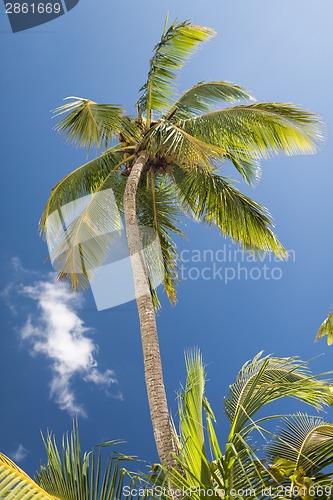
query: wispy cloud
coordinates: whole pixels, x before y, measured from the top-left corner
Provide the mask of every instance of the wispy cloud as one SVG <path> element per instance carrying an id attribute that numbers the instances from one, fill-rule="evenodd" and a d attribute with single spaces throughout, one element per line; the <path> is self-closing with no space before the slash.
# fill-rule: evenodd
<path id="1" fill-rule="evenodd" d="M 21 462 L 28 456 L 29 452 L 22 444 L 19 444 L 17 448 L 14 452 L 10 453 L 10 457 L 11 457 L 13 461 L 18 463 Z"/>
<path id="2" fill-rule="evenodd" d="M 62 410 L 66 410 L 72 415 L 86 415 L 85 409 L 77 400 L 74 388 L 74 383 L 77 378 L 90 383 L 109 392 L 109 388 L 117 383 L 114 372 L 109 369 L 100 371 L 96 358 L 98 351 L 98 347 L 93 341 L 91 337 L 93 330 L 87 327 L 79 315 L 83 299 L 80 295 L 72 293 L 66 284 L 57 282 L 53 276 L 36 279 L 32 285 L 21 284 L 16 289 L 20 295 L 32 300 L 35 305 L 33 312 L 29 312 L 20 333 L 23 341 L 28 342 L 32 355 L 43 355 L 49 362 L 52 374 L 50 385 L 50 395 Z M 14 264 L 16 271 L 24 269 L 16 258 Z M 122 396 L 119 391 L 114 397 L 122 400 Z M 6 297 L 8 304 L 8 297 L 11 292 L 7 286 Z"/>

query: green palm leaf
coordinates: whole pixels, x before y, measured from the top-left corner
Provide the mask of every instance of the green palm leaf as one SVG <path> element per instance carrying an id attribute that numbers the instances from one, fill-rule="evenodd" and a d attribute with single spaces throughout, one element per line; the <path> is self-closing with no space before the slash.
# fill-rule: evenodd
<path id="1" fill-rule="evenodd" d="M 250 93 L 240 86 L 224 81 L 214 81 L 210 82 L 201 82 L 195 85 L 182 94 L 175 102 L 167 113 L 164 118 L 169 119 L 175 122 L 180 119 L 185 119 L 203 112 L 213 110 L 211 109 L 222 101 L 233 102 L 240 100 L 254 100 L 253 96 Z"/>
<path id="2" fill-rule="evenodd" d="M 153 172 L 149 172 L 147 178 L 146 184 L 144 179 L 137 195 L 138 219 L 140 226 L 153 228 L 157 233 L 162 254 L 164 269 L 164 278 L 163 282 L 166 293 L 170 302 L 175 304 L 176 298 L 176 285 L 179 279 L 178 274 L 177 262 L 179 258 L 177 251 L 176 245 L 173 239 L 173 235 L 178 235 L 183 236 L 184 234 L 179 227 L 180 221 L 179 219 L 182 213 L 177 194 L 173 185 L 168 181 L 164 175 L 157 175 Z M 147 264 L 148 268 L 153 270 L 155 255 L 150 260 L 148 255 Z M 156 293 L 154 291 L 154 298 L 158 304 Z"/>
<path id="3" fill-rule="evenodd" d="M 294 463 L 296 468 L 302 467 L 308 476 L 316 475 L 320 471 L 329 465 L 333 463 L 333 424 L 325 422 L 322 418 L 314 417 L 310 417 L 305 414 L 299 414 L 283 419 L 283 426 L 272 443 L 266 447 L 268 457 L 272 460 L 279 458 L 287 459 Z"/>
<path id="4" fill-rule="evenodd" d="M 51 213 L 45 221 L 44 233 L 48 244 L 50 256 L 54 266 L 59 272 L 58 279 L 67 279 L 74 290 L 79 287 L 86 288 L 96 272 L 108 254 L 110 246 L 120 234 L 122 228 L 121 215 L 118 204 L 122 198 L 125 185 L 124 178 L 116 172 L 111 171 L 100 184 L 93 194 L 82 197 L 62 206 L 57 210 Z"/>
<path id="5" fill-rule="evenodd" d="M 52 496 L 39 486 L 21 469 L 12 461 L 0 452 L 0 498 L 10 500 L 57 500 L 56 497 Z"/>
<path id="6" fill-rule="evenodd" d="M 119 145 L 111 148 L 96 158 L 79 167 L 61 180 L 52 190 L 41 218 L 39 226 L 41 234 L 47 237 L 45 233 L 46 229 L 47 219 L 55 210 L 59 210 L 61 207 L 82 197 L 93 193 L 100 188 L 101 185 L 112 171 L 116 170 L 123 161 L 123 153 L 117 152 Z"/>
<path id="7" fill-rule="evenodd" d="M 204 394 L 206 376 L 205 370 L 200 352 L 196 348 L 185 355 L 187 378 L 186 385 L 179 395 L 179 417 L 180 421 L 179 450 L 178 458 L 183 474 L 178 470 L 166 471 L 166 478 L 177 488 L 191 492 L 191 498 L 197 499 L 209 496 L 215 498 L 225 497 L 232 488 L 237 491 L 251 489 L 245 496 L 251 498 L 258 498 L 264 483 L 259 469 L 260 461 L 255 457 L 254 450 L 243 440 L 243 447 L 239 450 L 231 443 L 227 445 L 227 452 L 223 457 L 213 425 L 215 418 L 210 406 Z M 208 436 L 208 444 L 211 450 L 213 461 L 208 461 L 205 442 L 206 436 Z M 203 421 L 203 410 L 206 414 L 207 434 Z M 202 492 L 207 490 L 207 496 Z"/>
<path id="8" fill-rule="evenodd" d="M 197 138 L 206 143 L 223 148 L 232 154 L 237 156 L 238 151 L 242 155 L 246 154 L 254 158 L 267 158 L 271 154 L 281 151 L 288 155 L 315 153 L 317 141 L 322 138 L 321 131 L 321 123 L 318 116 L 310 112 L 305 111 L 291 104 L 279 103 L 259 103 L 253 105 L 237 106 L 205 114 L 179 122 L 178 126 L 192 136 Z"/>
<path id="9" fill-rule="evenodd" d="M 176 77 L 177 72 L 183 65 L 189 56 L 193 54 L 199 43 L 206 41 L 216 34 L 213 30 L 207 27 L 191 25 L 188 21 L 178 23 L 176 20 L 163 34 L 160 42 L 156 45 L 154 54 L 150 62 L 150 68 L 147 81 L 140 90 L 144 92 L 138 102 L 138 108 L 141 113 L 146 113 L 149 127 L 150 121 L 150 114 L 152 109 L 161 112 L 169 106 L 169 99 L 173 91 L 172 85 Z"/>
<path id="10" fill-rule="evenodd" d="M 316 341 L 325 336 L 327 336 L 327 344 L 330 345 L 333 343 L 333 312 L 328 315 L 328 316 L 321 325 L 318 331 L 315 339 Z"/>
<path id="11" fill-rule="evenodd" d="M 180 442 L 180 460 L 186 461 L 186 469 L 190 472 L 189 476 L 190 480 L 194 477 L 200 479 L 200 484 L 204 484 L 207 488 L 211 483 L 211 474 L 209 465 L 206 454 L 204 433 L 203 418 L 204 391 L 205 385 L 205 372 L 200 352 L 197 350 L 192 350 L 186 354 L 185 359 L 187 378 L 185 389 L 179 395 Z"/>
<path id="12" fill-rule="evenodd" d="M 238 242 L 246 249 L 254 249 L 266 251 L 272 251 L 280 258 L 286 258 L 286 251 L 269 227 L 272 222 L 266 209 L 238 191 L 227 179 L 214 173 L 210 174 L 200 169 L 195 171 L 180 169 L 174 169 L 174 179 L 183 202 L 199 220 L 218 227 L 224 235 L 228 235 L 232 240 Z"/>
<path id="13" fill-rule="evenodd" d="M 244 365 L 230 389 L 231 393 L 226 403 L 231 429 L 222 454 L 213 425 L 215 417 L 204 395 L 206 375 L 200 352 L 196 349 L 189 352 L 186 356 L 187 381 L 179 396 L 179 411 L 180 427 L 178 459 L 181 469 L 166 470 L 166 479 L 176 488 L 190 492 L 189 496 L 196 500 L 209 497 L 216 498 L 237 498 L 254 500 L 271 497 L 270 491 L 278 496 L 276 487 L 296 485 L 300 488 L 302 500 L 311 499 L 304 496 L 310 485 L 317 487 L 332 486 L 332 473 L 319 473 L 333 461 L 333 425 L 325 422 L 321 419 L 300 415 L 283 418 L 284 426 L 269 446 L 264 446 L 267 458 L 263 460 L 258 457 L 258 450 L 253 440 L 253 430 L 271 434 L 260 426 L 262 421 L 275 419 L 276 415 L 264 417 L 254 422 L 252 416 L 264 405 L 284 396 L 296 398 L 316 407 L 326 404 L 329 387 L 326 383 L 311 375 L 306 364 L 294 358 L 261 357 L 261 353 Z M 210 448 L 213 460 L 207 460 L 206 445 Z M 202 414 L 203 410 L 206 414 L 207 429 L 204 429 Z M 244 420 L 236 422 L 240 416 L 239 410 L 243 412 Z M 281 492 L 280 498 L 285 498 Z"/>
<path id="14" fill-rule="evenodd" d="M 175 163 L 195 168 L 201 167 L 210 172 L 212 167 L 217 160 L 222 160 L 227 151 L 218 146 L 213 146 L 187 133 L 186 131 L 169 121 L 161 120 L 155 126 L 150 129 L 143 142 L 143 147 L 148 153 L 151 158 L 162 157 L 169 158 Z"/>
<path id="15" fill-rule="evenodd" d="M 320 408 L 328 404 L 330 397 L 328 386 L 326 382 L 310 375 L 307 364 L 295 358 L 272 358 L 268 356 L 262 358 L 260 353 L 251 360 L 245 363 L 238 375 L 235 383 L 230 386 L 230 393 L 225 402 L 225 410 L 231 424 L 231 429 L 229 441 L 233 440 L 234 436 L 241 432 L 247 422 L 253 419 L 254 415 L 266 404 L 286 396 L 300 400 L 316 408 Z"/>
<path id="16" fill-rule="evenodd" d="M 246 153 L 242 154 L 239 150 L 237 153 L 231 153 L 230 151 L 224 156 L 229 160 L 230 160 L 238 171 L 242 176 L 248 185 L 255 186 L 261 177 L 261 170 L 259 161 Z"/>
<path id="17" fill-rule="evenodd" d="M 82 454 L 77 423 L 75 423 L 71 433 L 63 436 L 60 450 L 52 433 L 48 433 L 44 441 L 47 454 L 47 464 L 42 466 L 36 475 L 36 480 L 38 484 L 53 496 L 62 500 L 108 500 L 112 498 L 131 500 L 133 495 L 125 496 L 123 488 L 127 484 L 130 490 L 136 487 L 141 478 L 138 474 L 133 475 L 124 470 L 124 464 L 136 460 L 132 457 L 113 453 L 103 468 L 101 447 L 112 447 L 120 441 L 110 441 L 98 446 L 98 452 L 94 448 L 91 452 Z"/>
<path id="18" fill-rule="evenodd" d="M 55 126 L 55 130 L 60 133 L 64 133 L 66 140 L 70 143 L 76 143 L 81 147 L 86 147 L 90 148 L 93 143 L 98 148 L 103 144 L 107 144 L 113 137 L 115 132 L 119 130 L 122 116 L 124 112 L 123 108 L 119 105 L 107 104 L 98 104 L 91 100 L 75 97 L 70 97 L 66 99 L 74 99 L 74 100 L 59 107 L 54 110 L 54 116 L 67 115 Z"/>

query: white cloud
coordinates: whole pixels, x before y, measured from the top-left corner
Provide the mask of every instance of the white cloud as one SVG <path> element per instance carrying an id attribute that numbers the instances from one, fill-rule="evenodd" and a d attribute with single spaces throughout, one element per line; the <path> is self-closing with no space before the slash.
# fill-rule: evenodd
<path id="1" fill-rule="evenodd" d="M 72 415 L 86 415 L 85 409 L 77 400 L 74 388 L 74 381 L 78 378 L 104 389 L 109 393 L 108 388 L 117 383 L 114 372 L 110 370 L 100 371 L 96 359 L 98 347 L 91 338 L 92 329 L 87 327 L 79 315 L 82 300 L 81 296 L 70 291 L 68 285 L 56 281 L 52 274 L 47 278 L 39 279 L 31 285 L 20 285 L 17 289 L 19 294 L 34 301 L 37 307 L 34 312 L 29 314 L 20 332 L 22 340 L 29 343 L 32 355 L 43 355 L 49 361 L 52 373 L 50 385 L 50 395 L 62 410 L 66 410 Z M 14 265 L 15 271 L 24 271 L 19 260 L 15 258 Z M 123 399 L 119 391 L 116 395 L 108 394 L 117 399 Z M 8 291 L 5 298 L 8 299 Z"/>
<path id="2" fill-rule="evenodd" d="M 17 448 L 14 452 L 10 453 L 10 456 L 14 462 L 18 462 L 17 463 L 22 461 L 26 458 L 29 453 L 29 451 L 21 444 L 19 444 Z"/>

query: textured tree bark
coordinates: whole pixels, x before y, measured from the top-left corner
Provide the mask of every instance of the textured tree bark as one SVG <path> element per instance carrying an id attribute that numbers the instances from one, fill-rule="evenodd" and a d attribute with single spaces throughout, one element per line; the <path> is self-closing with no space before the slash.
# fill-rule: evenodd
<path id="1" fill-rule="evenodd" d="M 151 418 L 157 450 L 162 465 L 166 467 L 177 466 L 177 462 L 171 453 L 176 452 L 176 448 L 169 415 L 164 384 L 154 308 L 150 291 L 146 268 L 140 239 L 136 208 L 136 194 L 142 171 L 147 161 L 146 152 L 141 152 L 134 163 L 127 181 L 124 196 L 124 209 L 127 241 L 132 265 L 136 298 L 139 316 L 144 363 L 144 370 Z"/>

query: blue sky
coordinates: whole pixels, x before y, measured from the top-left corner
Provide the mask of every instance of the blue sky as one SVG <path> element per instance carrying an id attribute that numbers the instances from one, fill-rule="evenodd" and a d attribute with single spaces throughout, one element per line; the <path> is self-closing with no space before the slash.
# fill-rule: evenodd
<path id="1" fill-rule="evenodd" d="M 169 405 L 175 415 L 175 394 L 184 378 L 183 352 L 189 346 L 200 346 L 207 364 L 208 378 L 207 394 L 220 422 L 218 433 L 224 437 L 223 399 L 241 364 L 261 350 L 283 356 L 298 355 L 305 360 L 323 354 L 312 362 L 313 371 L 319 372 L 333 369 L 333 351 L 324 342 L 312 343 L 317 329 L 333 302 L 332 279 L 332 144 L 330 130 L 333 118 L 331 96 L 333 73 L 331 62 L 333 4 L 328 0 L 322 0 L 319 5 L 307 0 L 268 2 L 257 0 L 250 2 L 205 1 L 123 2 L 81 0 L 75 9 L 49 24 L 24 32 L 12 34 L 2 6 L 0 20 L 0 36 L 3 47 L 1 89 L 3 95 L 1 117 L 3 242 L 1 246 L 2 318 L 0 362 L 1 372 L 1 451 L 20 460 L 19 464 L 30 473 L 34 472 L 44 454 L 39 432 L 51 428 L 59 436 L 71 427 L 71 412 L 79 411 L 82 442 L 85 449 L 103 440 L 125 439 L 124 450 L 153 462 L 157 460 L 146 399 L 137 313 L 134 302 L 98 313 L 90 290 L 81 297 L 73 297 L 62 285 L 54 285 L 45 243 L 38 236 L 37 223 L 50 190 L 62 177 L 86 160 L 85 152 L 66 145 L 53 130 L 49 110 L 61 104 L 64 97 L 74 95 L 98 101 L 125 104 L 129 113 L 133 112 L 139 89 L 145 80 L 152 48 L 159 39 L 167 9 L 171 20 L 189 18 L 195 23 L 213 27 L 219 35 L 201 49 L 181 73 L 179 92 L 202 80 L 225 79 L 242 85 L 251 90 L 258 100 L 294 102 L 322 115 L 326 125 L 326 141 L 315 156 L 279 157 L 263 162 L 263 177 L 254 190 L 241 184 L 242 190 L 270 209 L 275 221 L 277 234 L 293 257 L 286 264 L 267 259 L 264 263 L 243 263 L 239 254 L 223 263 L 220 250 L 233 251 L 234 247 L 214 230 L 189 222 L 186 229 L 189 239 L 177 242 L 184 258 L 184 278 L 178 289 L 178 305 L 172 309 L 163 299 L 163 308 L 157 318 Z M 215 268 L 231 267 L 229 283 L 213 273 Z M 204 266 L 212 270 L 209 279 L 189 279 L 201 273 Z M 281 403 L 280 411 L 290 411 L 296 407 L 288 402 Z M 194 262 L 203 258 L 205 250 L 208 262 Z M 263 276 L 263 265 L 267 265 L 266 280 Z M 327 417 L 333 420 L 333 412 L 329 409 Z"/>

